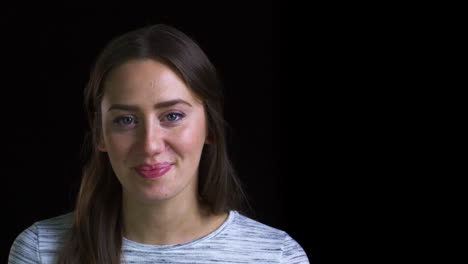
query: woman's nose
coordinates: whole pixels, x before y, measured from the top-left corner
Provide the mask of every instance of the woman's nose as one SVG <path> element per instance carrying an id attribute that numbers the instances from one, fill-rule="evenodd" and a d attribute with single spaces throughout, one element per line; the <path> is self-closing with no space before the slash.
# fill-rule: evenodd
<path id="1" fill-rule="evenodd" d="M 146 124 L 143 130 L 143 149 L 146 155 L 153 156 L 156 154 L 163 152 L 165 149 L 165 145 L 163 132 L 161 128 L 159 127 L 159 123 L 156 121 L 148 121 L 150 122 L 146 122 Z"/>

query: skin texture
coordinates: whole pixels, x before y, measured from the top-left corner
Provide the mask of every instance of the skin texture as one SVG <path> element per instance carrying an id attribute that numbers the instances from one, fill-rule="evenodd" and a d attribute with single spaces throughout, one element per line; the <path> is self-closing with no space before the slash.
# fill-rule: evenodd
<path id="1" fill-rule="evenodd" d="M 207 234 L 222 224 L 227 215 L 212 215 L 199 201 L 197 193 L 198 168 L 203 146 L 208 143 L 207 136 L 206 117 L 202 102 L 196 97 L 175 72 L 165 65 L 153 60 L 138 60 L 128 62 L 113 70 L 108 76 L 104 85 L 104 96 L 101 104 L 102 122 L 102 136 L 99 146 L 100 151 L 107 152 L 113 169 L 123 188 L 123 211 L 125 236 L 133 241 L 149 244 L 171 244 L 187 242 Z M 138 174 L 134 167 L 145 163 L 152 164 L 158 162 L 170 162 L 174 166 L 161 177 L 154 179 L 145 179 Z M 179 100 L 179 103 L 160 107 L 160 103 Z M 115 105 L 125 105 L 126 110 Z"/>

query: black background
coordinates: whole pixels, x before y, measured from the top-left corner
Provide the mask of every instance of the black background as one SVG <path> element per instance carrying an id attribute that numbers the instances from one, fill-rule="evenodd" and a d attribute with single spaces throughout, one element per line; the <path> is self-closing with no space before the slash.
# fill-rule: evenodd
<path id="1" fill-rule="evenodd" d="M 308 142 L 315 128 L 301 105 L 295 105 L 294 98 L 306 95 L 308 83 L 298 87 L 288 80 L 294 79 L 294 66 L 287 63 L 289 56 L 295 56 L 294 47 L 285 48 L 285 29 L 282 16 L 284 5 L 265 1 L 252 1 L 247 4 L 181 4 L 176 7 L 163 6 L 159 4 L 84 8 L 73 8 L 58 6 L 37 9 L 9 8 L 2 10 L 1 25 L 2 74 L 1 99 L 3 150 L 1 199 L 3 203 L 2 232 L 0 262 L 5 263 L 11 243 L 20 232 L 36 221 L 56 216 L 72 210 L 78 186 L 82 163 L 80 151 L 86 124 L 82 104 L 82 94 L 92 63 L 105 44 L 112 38 L 135 28 L 157 23 L 165 23 L 175 26 L 196 40 L 217 68 L 226 90 L 225 116 L 230 128 L 228 132 L 229 152 L 241 179 L 244 183 L 257 220 L 287 232 L 302 245 L 312 262 L 320 263 L 325 245 L 325 238 L 331 225 L 326 219 L 326 207 L 331 199 L 320 185 L 326 175 L 315 167 L 324 167 L 316 157 L 317 153 Z"/>

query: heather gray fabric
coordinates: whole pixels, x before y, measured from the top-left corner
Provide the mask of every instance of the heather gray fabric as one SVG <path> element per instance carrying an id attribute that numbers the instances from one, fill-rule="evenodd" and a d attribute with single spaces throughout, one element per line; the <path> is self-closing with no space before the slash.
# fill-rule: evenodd
<path id="1" fill-rule="evenodd" d="M 122 263 L 190 263 L 194 264 L 201 263 L 205 264 L 224 263 L 254 263 L 258 264 L 275 263 L 309 263 L 307 256 L 301 246 L 285 232 L 265 225 L 242 215 L 235 211 L 231 211 L 226 221 L 217 229 L 208 235 L 193 241 L 176 245 L 149 245 L 139 243 L 123 238 L 122 253 Z M 58 249 L 63 245 L 65 236 L 71 225 L 73 216 L 70 212 L 61 216 L 37 222 L 20 234 L 16 239 L 11 248 L 9 258 L 9 264 L 45 263 L 50 264 L 55 263 Z"/>

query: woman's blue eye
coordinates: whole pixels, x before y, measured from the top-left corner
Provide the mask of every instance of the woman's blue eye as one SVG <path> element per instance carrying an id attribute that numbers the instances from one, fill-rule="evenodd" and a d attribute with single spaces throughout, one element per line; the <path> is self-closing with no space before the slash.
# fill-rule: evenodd
<path id="1" fill-rule="evenodd" d="M 114 124 L 115 123 L 126 126 L 130 125 L 134 122 L 134 118 L 129 116 L 122 116 L 124 117 L 119 117 L 114 120 Z"/>
<path id="2" fill-rule="evenodd" d="M 168 114 L 165 117 L 167 121 L 172 122 L 177 121 L 184 117 L 185 115 L 181 113 L 172 112 Z"/>

